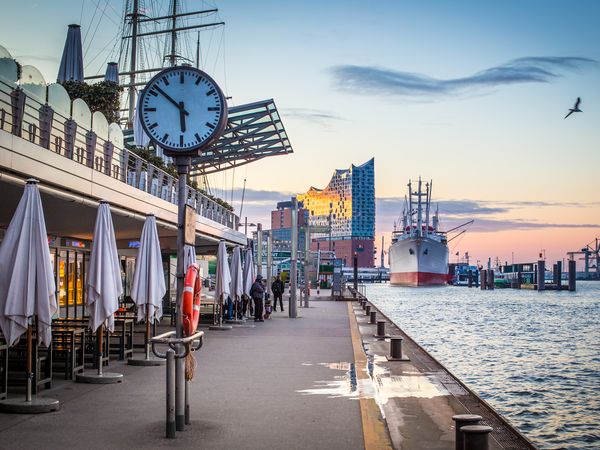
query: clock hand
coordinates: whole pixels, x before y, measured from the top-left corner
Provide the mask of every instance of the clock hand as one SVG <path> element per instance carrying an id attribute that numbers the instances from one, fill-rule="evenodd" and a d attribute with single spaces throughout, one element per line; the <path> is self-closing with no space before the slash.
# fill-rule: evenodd
<path id="1" fill-rule="evenodd" d="M 180 104 L 178 103 L 158 86 L 154 86 L 154 90 L 155 89 L 160 93 L 168 100 L 179 109 L 181 110 L 183 114 L 188 115 L 189 115 L 189 113 L 181 108 Z"/>
<path id="2" fill-rule="evenodd" d="M 185 114 L 187 114 L 187 111 L 185 111 L 184 106 L 184 102 L 179 102 L 178 106 L 180 114 L 180 123 L 181 131 L 182 133 L 186 131 Z"/>

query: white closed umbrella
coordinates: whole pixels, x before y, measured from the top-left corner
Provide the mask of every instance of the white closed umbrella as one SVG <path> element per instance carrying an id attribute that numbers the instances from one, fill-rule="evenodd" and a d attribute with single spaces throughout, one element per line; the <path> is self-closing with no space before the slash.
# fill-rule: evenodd
<path id="1" fill-rule="evenodd" d="M 28 328 L 33 318 L 37 315 L 38 323 L 37 331 L 39 342 L 47 346 L 51 343 L 51 319 L 58 310 L 55 294 L 55 284 L 42 205 L 36 180 L 28 180 L 24 192 L 0 246 L 0 327 L 9 346 L 13 345 Z"/>
<path id="2" fill-rule="evenodd" d="M 86 308 L 90 318 L 90 327 L 97 332 L 98 354 L 98 371 L 96 375 L 78 374 L 77 381 L 93 383 L 121 382 L 122 374 L 102 372 L 103 338 L 103 329 L 105 325 L 112 333 L 114 329 L 114 314 L 118 308 L 118 299 L 123 293 L 120 267 L 112 219 L 109 204 L 105 201 L 101 201 L 98 210 L 94 230 L 90 260 L 87 276 L 87 285 Z"/>
<path id="3" fill-rule="evenodd" d="M 18 409 L 12 412 L 45 412 L 58 409 L 58 401 L 53 399 L 32 400 L 31 391 L 32 371 L 32 323 L 37 316 L 37 342 L 50 347 L 52 337 L 51 322 L 58 309 L 55 293 L 55 283 L 51 261 L 44 215 L 37 180 L 28 179 L 22 197 L 12 218 L 0 247 L 0 327 L 9 346 L 17 342 L 23 333 L 27 332 L 27 349 L 26 364 L 27 380 L 26 401 L 28 409 L 22 408 L 24 404 L 7 400 L 3 401 L 2 408 L 9 413 L 14 406 Z"/>
<path id="4" fill-rule="evenodd" d="M 215 287 L 215 299 L 219 304 L 219 325 L 221 324 L 222 318 L 222 306 L 224 301 L 230 295 L 231 277 L 227 256 L 226 248 L 224 240 L 219 242 L 217 257 L 216 276 Z"/>
<path id="5" fill-rule="evenodd" d="M 93 330 L 97 330 L 103 323 L 112 333 L 114 329 L 114 314 L 118 308 L 118 299 L 123 293 L 120 265 L 109 203 L 102 201 L 99 206 L 95 225 L 87 279 L 87 293 L 86 304 L 88 313 L 90 317 L 90 325 Z"/>
<path id="6" fill-rule="evenodd" d="M 138 310 L 137 317 L 138 321 L 146 320 L 151 323 L 155 321 L 160 321 L 162 314 L 162 301 L 165 294 L 166 290 L 160 245 L 155 216 L 150 214 L 146 219 L 143 227 L 137 256 L 132 288 L 131 297 L 137 305 Z"/>
<path id="7" fill-rule="evenodd" d="M 242 263 L 241 252 L 239 247 L 235 247 L 233 251 L 230 267 L 231 282 L 230 286 L 230 290 L 231 296 L 235 304 L 235 309 L 236 319 L 237 321 L 238 304 L 244 292 Z"/>
<path id="8" fill-rule="evenodd" d="M 145 320 L 146 324 L 145 341 L 145 360 L 150 361 L 150 323 L 161 320 L 162 314 L 162 303 L 166 290 L 160 245 L 155 216 L 148 215 L 143 226 L 133 280 L 131 296 L 137 306 L 137 321 Z"/>
<path id="9" fill-rule="evenodd" d="M 186 244 L 185 246 L 184 244 L 184 271 L 186 272 L 190 265 L 194 265 L 197 264 L 196 254 L 195 247 L 191 245 Z"/>
<path id="10" fill-rule="evenodd" d="M 247 296 L 250 302 L 250 292 L 252 285 L 255 280 L 255 271 L 253 261 L 253 256 L 252 249 L 248 248 L 245 252 L 243 272 L 243 293 Z"/>

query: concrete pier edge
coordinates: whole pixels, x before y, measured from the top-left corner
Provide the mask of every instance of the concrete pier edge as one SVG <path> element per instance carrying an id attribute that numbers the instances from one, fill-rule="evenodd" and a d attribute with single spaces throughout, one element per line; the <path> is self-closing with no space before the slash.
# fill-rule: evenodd
<path id="1" fill-rule="evenodd" d="M 395 327 L 400 333 L 394 333 L 401 336 L 405 339 L 405 343 L 413 346 L 429 358 L 436 364 L 443 368 L 444 371 L 472 397 L 479 403 L 481 408 L 475 411 L 471 411 L 468 406 L 464 404 L 455 396 L 454 396 L 463 406 L 466 412 L 473 414 L 478 414 L 484 416 L 483 422 L 492 426 L 494 430 L 490 435 L 490 439 L 498 448 L 523 449 L 537 449 L 537 447 L 513 425 L 505 418 L 492 406 L 464 383 L 461 379 L 449 370 L 438 360 L 419 344 L 399 326 L 380 310 L 377 306 L 370 302 L 372 306 L 371 311 L 377 311 L 378 317 L 384 318 L 390 323 L 391 327 Z M 349 317 L 351 321 L 351 330 L 360 335 L 357 337 L 360 350 L 364 356 L 361 340 L 362 338 L 359 331 L 359 325 L 354 307 L 355 302 L 348 302 Z M 505 446 L 501 443 L 506 437 L 507 433 L 512 434 L 520 442 L 515 445 Z M 490 423 L 489 417 L 491 414 L 498 423 Z M 389 425 L 386 421 L 386 433 L 390 435 Z M 359 316 L 362 316 L 362 308 L 358 307 Z M 489 414 L 482 414 L 481 409 L 485 410 Z M 353 336 L 353 348 L 355 344 L 354 335 Z M 364 337 L 367 338 L 371 335 L 365 334 Z M 366 443 L 366 436 L 365 439 L 365 448 L 367 448 Z M 367 297 L 363 298 L 368 301 Z"/>

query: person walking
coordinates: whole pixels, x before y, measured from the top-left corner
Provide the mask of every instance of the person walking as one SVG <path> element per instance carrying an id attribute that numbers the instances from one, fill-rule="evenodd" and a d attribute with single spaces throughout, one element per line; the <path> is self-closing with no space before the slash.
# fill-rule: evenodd
<path id="1" fill-rule="evenodd" d="M 274 300 L 273 301 L 273 311 L 277 311 L 277 300 L 279 300 L 282 313 L 284 311 L 282 298 L 285 288 L 283 281 L 281 279 L 279 274 L 278 274 L 272 284 L 271 289 L 273 293 Z"/>
<path id="2" fill-rule="evenodd" d="M 264 322 L 263 315 L 263 303 L 265 292 L 265 287 L 262 281 L 262 275 L 258 274 L 250 290 L 250 294 L 254 302 L 254 322 Z"/>

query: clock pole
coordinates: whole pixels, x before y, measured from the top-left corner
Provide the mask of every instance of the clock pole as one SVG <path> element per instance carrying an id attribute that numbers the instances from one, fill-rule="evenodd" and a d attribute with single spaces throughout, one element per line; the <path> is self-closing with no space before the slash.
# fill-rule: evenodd
<path id="1" fill-rule="evenodd" d="M 185 206 L 187 202 L 187 181 L 189 169 L 191 165 L 191 156 L 178 155 L 174 157 L 178 175 L 178 218 L 177 241 L 177 274 L 176 272 L 177 284 L 176 317 L 176 338 L 183 338 L 183 331 L 181 317 L 181 308 L 183 295 L 185 271 L 184 263 L 185 229 Z M 176 358 L 176 365 L 176 431 L 183 431 L 185 426 L 185 362 L 184 358 Z"/>

